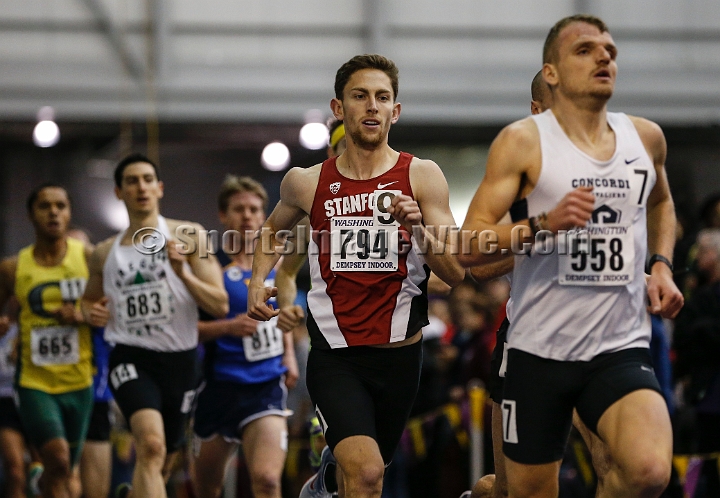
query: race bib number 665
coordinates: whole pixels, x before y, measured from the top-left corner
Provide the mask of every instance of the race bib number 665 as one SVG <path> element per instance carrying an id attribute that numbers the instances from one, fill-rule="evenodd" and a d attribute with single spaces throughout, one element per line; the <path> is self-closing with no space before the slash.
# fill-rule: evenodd
<path id="1" fill-rule="evenodd" d="M 39 366 L 75 364 L 79 362 L 79 333 L 77 328 L 70 326 L 49 326 L 51 327 L 35 328 L 31 330 L 31 360 L 33 364 Z"/>

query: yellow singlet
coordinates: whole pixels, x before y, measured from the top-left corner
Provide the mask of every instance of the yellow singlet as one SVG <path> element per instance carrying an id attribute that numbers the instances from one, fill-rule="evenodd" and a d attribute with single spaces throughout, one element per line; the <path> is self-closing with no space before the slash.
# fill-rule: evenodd
<path id="1" fill-rule="evenodd" d="M 37 265 L 33 255 L 34 244 L 22 249 L 18 256 L 15 287 L 15 293 L 21 308 L 19 319 L 20 352 L 16 375 L 19 386 L 52 394 L 59 394 L 87 388 L 92 385 L 92 344 L 90 328 L 86 325 L 61 325 L 52 315 L 64 302 L 71 301 L 78 307 L 89 275 L 86 262 L 83 243 L 68 237 L 66 254 L 60 265 L 49 267 Z"/>

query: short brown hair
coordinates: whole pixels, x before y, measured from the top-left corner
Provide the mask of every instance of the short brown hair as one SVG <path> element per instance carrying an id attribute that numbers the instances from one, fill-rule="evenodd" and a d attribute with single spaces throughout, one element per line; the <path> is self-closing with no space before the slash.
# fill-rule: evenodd
<path id="1" fill-rule="evenodd" d="M 340 67 L 336 74 L 334 89 L 336 98 L 342 101 L 344 89 L 352 75 L 356 72 L 363 69 L 376 69 L 384 72 L 390 78 L 395 101 L 399 92 L 398 73 L 398 69 L 394 62 L 381 55 L 375 54 L 364 54 L 355 56 Z"/>
<path id="2" fill-rule="evenodd" d="M 558 54 L 557 40 L 561 31 L 570 24 L 577 22 L 589 24 L 597 27 L 602 33 L 609 32 L 607 25 L 598 17 L 586 14 L 579 14 L 566 17 L 558 21 L 550 30 L 545 41 L 543 49 L 543 63 L 551 63 L 557 60 Z"/>
<path id="3" fill-rule="evenodd" d="M 263 206 L 263 210 L 267 210 L 268 199 L 268 195 L 266 190 L 259 182 L 248 176 L 239 177 L 234 175 L 227 175 L 221 187 L 218 197 L 218 207 L 221 212 L 226 212 L 228 208 L 230 198 L 237 193 L 248 192 L 255 194 L 262 200 Z"/>

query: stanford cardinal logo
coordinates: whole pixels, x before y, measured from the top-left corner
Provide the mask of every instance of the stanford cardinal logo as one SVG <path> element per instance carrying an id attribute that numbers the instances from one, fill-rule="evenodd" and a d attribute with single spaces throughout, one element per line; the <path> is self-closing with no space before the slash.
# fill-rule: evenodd
<path id="1" fill-rule="evenodd" d="M 337 194 L 339 190 L 341 185 L 340 182 L 335 182 L 331 184 L 330 185 L 330 190 L 332 194 Z"/>

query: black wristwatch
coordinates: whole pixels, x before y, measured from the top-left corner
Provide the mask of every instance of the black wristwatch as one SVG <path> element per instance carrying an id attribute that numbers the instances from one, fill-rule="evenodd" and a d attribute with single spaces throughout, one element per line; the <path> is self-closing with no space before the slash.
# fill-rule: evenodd
<path id="1" fill-rule="evenodd" d="M 660 254 L 654 254 L 650 257 L 647 268 L 649 274 L 651 272 L 652 268 L 655 263 L 660 262 L 664 263 L 670 268 L 671 272 L 674 270 L 673 264 L 664 256 Z"/>

